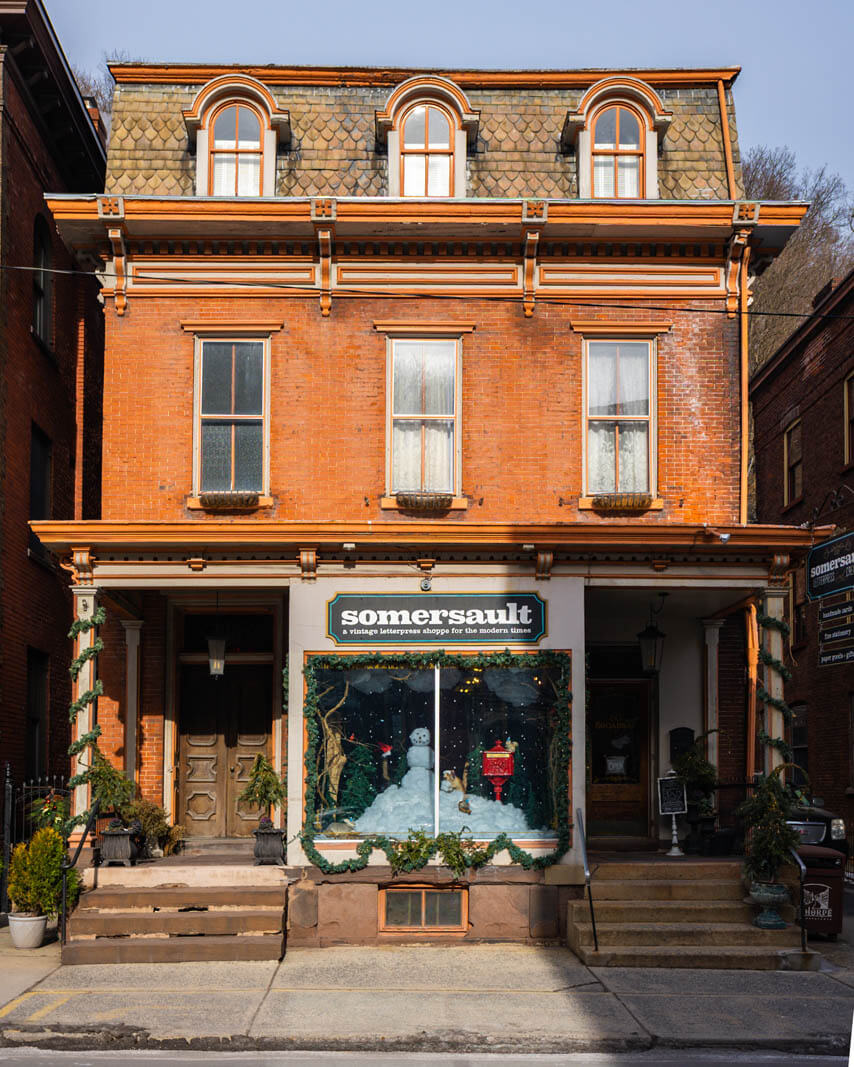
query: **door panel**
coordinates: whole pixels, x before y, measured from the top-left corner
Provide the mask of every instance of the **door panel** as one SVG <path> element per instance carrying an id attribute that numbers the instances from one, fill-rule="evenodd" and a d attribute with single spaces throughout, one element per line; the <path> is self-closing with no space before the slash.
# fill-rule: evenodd
<path id="1" fill-rule="evenodd" d="M 646 835 L 649 831 L 649 683 L 645 681 L 591 681 L 589 685 L 590 697 L 587 721 L 588 743 L 588 791 L 587 804 L 589 833 L 599 835 Z"/>
<path id="2" fill-rule="evenodd" d="M 268 666 L 227 665 L 224 675 L 218 679 L 212 678 L 206 665 L 181 665 L 180 672 L 179 798 L 180 819 L 190 836 L 249 836 L 256 827 L 261 812 L 237 799 L 246 784 L 255 756 L 260 752 L 268 755 L 272 710 L 272 669 Z"/>

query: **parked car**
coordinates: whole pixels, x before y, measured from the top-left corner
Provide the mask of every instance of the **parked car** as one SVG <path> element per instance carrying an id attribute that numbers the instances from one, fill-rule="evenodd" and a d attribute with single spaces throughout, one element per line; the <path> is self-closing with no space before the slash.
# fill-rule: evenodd
<path id="1" fill-rule="evenodd" d="M 823 802 L 820 798 L 813 798 L 812 803 L 799 805 L 788 822 L 800 835 L 804 845 L 817 845 L 838 851 L 847 858 L 849 852 L 845 820 L 837 814 L 827 810 L 821 806 Z"/>

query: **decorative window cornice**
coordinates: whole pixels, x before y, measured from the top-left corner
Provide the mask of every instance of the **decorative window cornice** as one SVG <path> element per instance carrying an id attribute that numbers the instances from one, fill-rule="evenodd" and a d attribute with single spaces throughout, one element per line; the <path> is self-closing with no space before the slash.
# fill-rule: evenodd
<path id="1" fill-rule="evenodd" d="M 570 319 L 571 329 L 586 336 L 609 337 L 650 336 L 671 331 L 673 324 L 672 320 L 651 322 L 641 320 L 621 321 L 590 320 Z"/>
<path id="2" fill-rule="evenodd" d="M 460 126 L 465 132 L 469 149 L 475 146 L 478 131 L 480 112 L 472 109 L 464 92 L 453 82 L 443 76 L 414 76 L 403 82 L 394 89 L 388 98 L 384 110 L 375 112 L 376 134 L 378 144 L 386 146 L 389 131 L 395 127 L 401 114 L 415 101 L 433 101 L 443 104 L 454 112 Z"/>
<path id="3" fill-rule="evenodd" d="M 575 143 L 578 132 L 588 126 L 591 118 L 602 104 L 622 101 L 631 103 L 640 108 L 652 129 L 661 134 L 666 130 L 672 119 L 672 113 L 665 108 L 658 94 L 647 84 L 639 79 L 622 76 L 613 76 L 599 80 L 585 92 L 575 110 L 567 113 L 561 136 L 561 150 L 568 151 Z"/>
<path id="4" fill-rule="evenodd" d="M 278 145 L 287 145 L 291 137 L 290 116 L 288 111 L 280 109 L 273 95 L 265 85 L 256 79 L 244 74 L 234 73 L 220 76 L 207 83 L 197 94 L 190 108 L 182 112 L 190 143 L 195 144 L 197 133 L 205 123 L 208 115 L 215 106 L 225 100 L 243 101 L 253 104 L 263 111 L 270 129 L 275 131 Z"/>

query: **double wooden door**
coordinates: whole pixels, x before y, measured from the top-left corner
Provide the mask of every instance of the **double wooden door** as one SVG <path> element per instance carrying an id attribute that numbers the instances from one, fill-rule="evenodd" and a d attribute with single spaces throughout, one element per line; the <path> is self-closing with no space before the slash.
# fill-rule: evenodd
<path id="1" fill-rule="evenodd" d="M 268 666 L 228 665 L 223 676 L 213 679 L 206 664 L 181 665 L 179 725 L 179 801 L 180 821 L 190 836 L 249 836 L 257 826 L 259 810 L 238 799 L 246 783 L 257 753 L 268 754 L 272 712 L 272 669 Z"/>
<path id="2" fill-rule="evenodd" d="M 589 681 L 589 702 L 587 720 L 588 746 L 587 824 L 591 835 L 646 836 L 650 831 L 650 683 L 644 680 L 596 681 Z"/>

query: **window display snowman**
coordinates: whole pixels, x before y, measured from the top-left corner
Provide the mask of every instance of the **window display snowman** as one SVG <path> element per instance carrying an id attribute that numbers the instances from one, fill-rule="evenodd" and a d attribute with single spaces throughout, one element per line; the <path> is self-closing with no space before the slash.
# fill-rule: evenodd
<path id="1" fill-rule="evenodd" d="M 420 727 L 413 730 L 409 737 L 410 745 L 406 754 L 408 770 L 400 786 L 405 789 L 419 790 L 423 788 L 431 792 L 433 788 L 433 780 L 434 754 L 430 742 L 430 731 L 425 727 Z"/>

